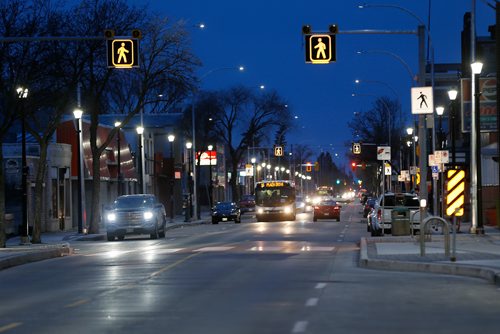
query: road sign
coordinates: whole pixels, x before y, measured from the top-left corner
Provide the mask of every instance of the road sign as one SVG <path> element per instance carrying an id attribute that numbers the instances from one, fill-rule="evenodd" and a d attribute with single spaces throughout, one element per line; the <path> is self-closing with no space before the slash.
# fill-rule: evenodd
<path id="1" fill-rule="evenodd" d="M 384 175 L 388 176 L 392 174 L 392 169 L 390 164 L 389 163 L 385 163 L 384 171 Z"/>
<path id="2" fill-rule="evenodd" d="M 246 176 L 252 176 L 254 175 L 254 171 L 253 166 L 252 164 L 246 164 L 245 167 L 245 172 Z"/>
<path id="3" fill-rule="evenodd" d="M 306 63 L 319 64 L 327 64 L 333 61 L 336 61 L 335 38 L 335 34 L 322 33 L 320 34 L 305 34 L 305 49 L 306 53 L 305 57 Z"/>
<path id="4" fill-rule="evenodd" d="M 108 67 L 113 68 L 130 68 L 139 66 L 138 43 L 137 39 L 120 39 L 107 39 L 107 63 Z"/>
<path id="5" fill-rule="evenodd" d="M 446 215 L 451 217 L 452 216 L 463 216 L 464 212 L 465 192 L 465 170 L 447 170 L 447 184 L 446 188 L 447 192 L 446 197 Z"/>
<path id="6" fill-rule="evenodd" d="M 283 156 L 283 147 L 281 146 L 275 146 L 274 149 L 274 154 L 276 157 L 280 157 Z"/>
<path id="7" fill-rule="evenodd" d="M 439 164 L 448 164 L 449 162 L 449 152 L 446 150 L 441 150 L 439 151 L 435 151 L 434 154 L 435 162 Z"/>
<path id="8" fill-rule="evenodd" d="M 353 154 L 359 155 L 360 153 L 361 155 L 361 143 L 353 143 L 352 146 L 352 150 Z"/>
<path id="9" fill-rule="evenodd" d="M 433 114 L 434 110 L 433 97 L 433 91 L 431 86 L 425 87 L 411 87 L 411 94 L 412 114 Z"/>
<path id="10" fill-rule="evenodd" d="M 377 160 L 391 160 L 391 157 L 390 146 L 378 146 L 377 149 Z"/>

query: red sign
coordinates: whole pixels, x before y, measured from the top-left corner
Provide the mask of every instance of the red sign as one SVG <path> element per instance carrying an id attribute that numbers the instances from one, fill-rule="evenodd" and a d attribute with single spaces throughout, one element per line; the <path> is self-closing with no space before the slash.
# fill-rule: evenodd
<path id="1" fill-rule="evenodd" d="M 217 151 L 214 150 L 210 151 L 198 152 L 196 156 L 196 164 L 198 164 L 198 159 L 200 159 L 200 165 L 205 166 L 211 166 L 209 165 L 216 166 L 217 164 Z M 201 156 L 200 158 L 200 154 L 201 152 Z"/>

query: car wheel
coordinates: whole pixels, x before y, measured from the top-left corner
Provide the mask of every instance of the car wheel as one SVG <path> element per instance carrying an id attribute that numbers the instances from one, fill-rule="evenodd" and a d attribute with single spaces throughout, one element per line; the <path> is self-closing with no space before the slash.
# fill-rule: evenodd
<path id="1" fill-rule="evenodd" d="M 216 218 L 212 218 L 212 224 L 218 224 L 218 220 Z"/>
<path id="2" fill-rule="evenodd" d="M 107 233 L 107 241 L 113 241 L 115 240 L 115 236 L 113 234 L 109 233 Z"/>
<path id="3" fill-rule="evenodd" d="M 237 217 L 235 220 L 235 223 L 241 223 L 241 217 Z"/>
<path id="4" fill-rule="evenodd" d="M 155 228 L 153 232 L 153 233 L 150 234 L 150 238 L 153 239 L 158 239 L 159 235 L 158 226 L 159 225 L 155 224 Z"/>
<path id="5" fill-rule="evenodd" d="M 340 222 L 340 218 L 335 219 L 338 221 L 336 222 Z"/>
<path id="6" fill-rule="evenodd" d="M 313 222 L 317 222 L 317 217 L 315 216 L 313 216 Z"/>
<path id="7" fill-rule="evenodd" d="M 160 233 L 159 231 L 159 237 L 161 238 L 165 238 L 166 234 L 166 223 L 165 219 L 163 220 L 162 229 Z"/>
<path id="8" fill-rule="evenodd" d="M 116 237 L 118 238 L 117 239 L 121 241 L 123 241 L 125 237 L 124 235 L 120 235 Z"/>

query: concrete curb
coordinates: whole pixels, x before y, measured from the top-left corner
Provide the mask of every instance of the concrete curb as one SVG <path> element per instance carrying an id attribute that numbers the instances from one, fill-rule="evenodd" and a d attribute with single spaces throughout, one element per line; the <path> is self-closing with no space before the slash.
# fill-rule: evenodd
<path id="1" fill-rule="evenodd" d="M 368 255 L 366 238 L 361 238 L 360 245 L 360 252 L 359 267 L 370 269 L 400 271 L 423 272 L 471 277 L 484 279 L 500 287 L 500 271 L 486 268 L 455 264 L 439 263 L 408 262 L 391 260 L 369 259 Z"/>
<path id="2" fill-rule="evenodd" d="M 71 255 L 73 254 L 73 249 L 67 245 L 60 245 L 62 246 L 47 247 L 41 248 L 35 247 L 26 251 L 27 252 L 23 254 L 19 254 L 13 253 L 12 256 L 4 258 L 0 260 L 0 270 L 6 269 L 11 267 L 33 262 L 54 258 L 59 257 Z"/>

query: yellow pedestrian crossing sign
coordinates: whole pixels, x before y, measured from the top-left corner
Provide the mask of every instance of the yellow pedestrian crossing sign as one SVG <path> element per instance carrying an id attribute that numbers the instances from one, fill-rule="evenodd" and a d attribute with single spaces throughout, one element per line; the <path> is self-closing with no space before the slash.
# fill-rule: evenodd
<path id="1" fill-rule="evenodd" d="M 138 57 L 138 44 L 137 39 L 115 39 L 107 39 L 107 51 L 108 67 L 115 68 L 130 68 L 139 66 Z"/>
<path id="2" fill-rule="evenodd" d="M 305 34 L 306 63 L 319 64 L 326 64 L 336 60 L 335 39 L 335 34 L 322 33 L 322 34 Z"/>

